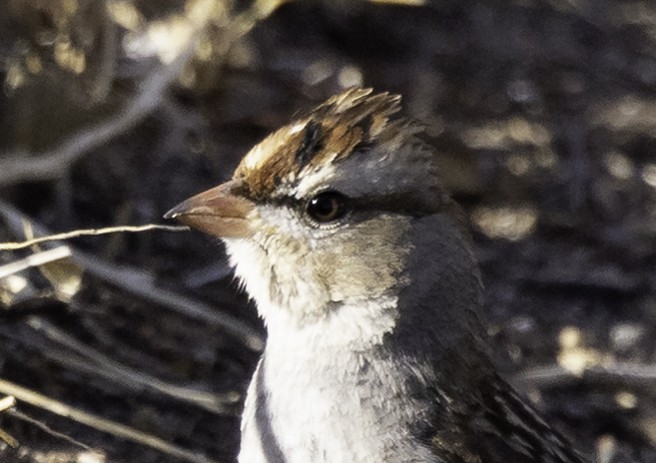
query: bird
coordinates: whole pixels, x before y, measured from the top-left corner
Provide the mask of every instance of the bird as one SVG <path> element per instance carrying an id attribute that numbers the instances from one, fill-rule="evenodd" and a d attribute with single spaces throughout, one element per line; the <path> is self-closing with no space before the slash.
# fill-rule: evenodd
<path id="1" fill-rule="evenodd" d="M 481 318 L 484 291 L 464 213 L 445 189 L 435 149 L 421 139 L 422 124 L 400 116 L 400 95 L 351 87 L 266 137 L 245 155 L 229 181 L 189 198 L 164 215 L 222 240 L 236 276 L 256 305 L 267 331 L 267 342 L 247 391 L 241 425 L 240 463 L 403 463 L 416 462 L 455 463 L 584 463 L 585 458 L 501 377 L 492 363 Z"/>

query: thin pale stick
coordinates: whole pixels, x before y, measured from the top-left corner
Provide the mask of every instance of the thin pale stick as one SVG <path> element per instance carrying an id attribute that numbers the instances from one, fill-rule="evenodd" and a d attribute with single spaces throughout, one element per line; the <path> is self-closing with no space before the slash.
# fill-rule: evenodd
<path id="1" fill-rule="evenodd" d="M 16 404 L 16 400 L 14 396 L 8 395 L 0 400 L 0 412 L 3 412 L 14 407 Z"/>
<path id="2" fill-rule="evenodd" d="M 121 382 L 138 389 L 150 389 L 175 399 L 194 404 L 214 413 L 224 414 L 228 412 L 226 406 L 234 403 L 227 394 L 224 399 L 219 395 L 208 392 L 200 391 L 191 388 L 173 385 L 146 374 L 134 370 L 109 358 L 97 350 L 79 341 L 40 317 L 30 317 L 27 324 L 34 329 L 45 334 L 51 340 L 71 349 L 95 365 L 86 364 L 90 372 L 98 376 L 103 376 L 115 382 Z M 61 357 L 54 355 L 61 362 L 69 362 L 69 367 L 84 369 L 86 365 L 78 359 L 72 358 L 69 354 Z M 51 356 L 52 351 L 45 354 Z"/>
<path id="3" fill-rule="evenodd" d="M 185 45 L 181 47 L 177 56 L 170 63 L 162 65 L 148 75 L 139 86 L 136 94 L 131 98 L 129 103 L 115 115 L 86 128 L 64 140 L 53 149 L 30 157 L 23 151 L 12 153 L 0 153 L 4 165 L 0 172 L 0 187 L 36 180 L 53 180 L 64 176 L 78 159 L 122 133 L 134 127 L 159 107 L 164 98 L 165 92 L 177 78 L 194 55 L 198 38 L 206 28 L 212 16 L 208 15 L 198 16 L 187 19 L 192 22 L 193 31 Z M 211 11 L 213 0 L 198 0 L 198 2 L 188 2 L 199 10 Z"/>
<path id="4" fill-rule="evenodd" d="M 144 445 L 180 459 L 194 463 L 217 463 L 216 461 L 204 456 L 176 446 L 157 437 L 116 422 L 88 413 L 59 401 L 50 398 L 28 389 L 0 378 L 0 393 L 14 396 L 18 400 L 48 411 L 57 415 L 68 418 L 79 423 L 89 426 L 100 431 Z"/>
<path id="5" fill-rule="evenodd" d="M 22 259 L 0 266 L 0 278 L 4 278 L 8 276 L 22 271 L 28 268 L 33 267 L 40 266 L 44 264 L 65 258 L 71 256 L 71 249 L 67 246 L 61 246 L 48 250 L 35 253 Z"/>
<path id="6" fill-rule="evenodd" d="M 167 91 L 194 57 L 198 40 L 214 18 L 213 14 L 200 14 L 223 6 L 225 2 L 217 2 L 213 0 L 199 0 L 195 2 L 187 2 L 187 18 L 193 31 L 172 62 L 160 66 L 146 77 L 128 104 L 114 115 L 76 133 L 65 139 L 51 150 L 29 156 L 27 151 L 8 152 L 0 153 L 3 164 L 0 174 L 0 186 L 13 185 L 30 181 L 54 180 L 67 174 L 74 163 L 83 156 L 116 137 L 134 127 L 161 106 Z M 256 0 L 253 6 L 235 18 L 227 32 L 226 50 L 239 39 L 250 31 L 259 23 L 271 15 L 286 0 Z"/>
<path id="7" fill-rule="evenodd" d="M 80 229 L 62 233 L 34 238 L 20 242 L 10 242 L 0 243 L 0 251 L 14 250 L 23 249 L 38 244 L 46 242 L 58 241 L 85 236 L 95 236 L 116 233 L 121 233 L 125 232 L 132 233 L 154 230 L 161 230 L 178 232 L 181 231 L 188 231 L 190 227 L 182 226 L 177 226 L 153 224 L 146 224 L 137 226 L 120 226 L 108 227 L 97 229 Z"/>
<path id="8" fill-rule="evenodd" d="M 0 412 L 6 412 L 15 407 L 16 403 L 15 397 L 8 395 L 0 400 Z M 4 441 L 8 445 L 13 448 L 17 448 L 20 444 L 16 439 L 4 430 L 0 428 L 0 440 Z"/>
<path id="9" fill-rule="evenodd" d="M 74 259 L 91 274 L 130 293 L 182 314 L 222 328 L 252 350 L 261 351 L 264 345 L 264 340 L 257 330 L 246 323 L 226 313 L 220 311 L 200 301 L 177 293 L 171 290 L 156 286 L 154 277 L 145 271 L 124 265 L 118 265 L 105 261 L 98 256 L 87 254 L 72 248 Z M 10 231 L 16 234 L 23 232 L 25 222 L 29 222 L 37 234 L 48 235 L 48 230 L 32 220 L 10 204 L 0 199 L 0 215 L 5 221 Z"/>
<path id="10" fill-rule="evenodd" d="M 9 411 L 8 414 L 18 419 L 26 422 L 32 425 L 37 427 L 46 433 L 54 437 L 59 439 L 64 440 L 72 444 L 85 450 L 92 450 L 92 448 L 85 444 L 67 435 L 54 430 L 46 424 L 19 411 L 14 409 Z"/>
<path id="11" fill-rule="evenodd" d="M 555 388 L 580 383 L 614 385 L 618 387 L 631 387 L 647 389 L 652 393 L 654 383 L 656 379 L 656 366 L 649 364 L 625 363 L 616 363 L 608 365 L 597 365 L 586 368 L 581 375 L 577 375 L 559 365 L 555 364 L 527 369 L 515 376 L 514 382 L 525 387 Z"/>
<path id="12" fill-rule="evenodd" d="M 16 439 L 11 435 L 5 431 L 1 429 L 0 430 L 0 440 L 4 441 L 6 444 L 13 448 L 17 448 L 21 445 L 20 444 L 17 439 Z"/>

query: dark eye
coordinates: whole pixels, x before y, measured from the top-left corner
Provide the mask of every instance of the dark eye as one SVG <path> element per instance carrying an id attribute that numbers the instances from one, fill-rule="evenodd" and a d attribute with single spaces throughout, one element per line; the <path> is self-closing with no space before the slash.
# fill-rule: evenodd
<path id="1" fill-rule="evenodd" d="M 311 198 L 307 205 L 307 212 L 310 217 L 316 221 L 322 223 L 332 222 L 340 219 L 346 215 L 349 211 L 348 198 L 344 195 L 335 191 L 325 191 Z"/>

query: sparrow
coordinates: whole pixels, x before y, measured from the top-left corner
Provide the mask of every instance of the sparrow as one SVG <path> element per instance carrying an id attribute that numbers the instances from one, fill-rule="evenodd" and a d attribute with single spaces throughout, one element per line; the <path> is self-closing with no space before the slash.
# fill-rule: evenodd
<path id="1" fill-rule="evenodd" d="M 343 91 L 300 118 L 274 132 L 247 153 L 229 181 L 184 201 L 164 216 L 222 239 L 237 276 L 256 305 L 267 329 L 267 343 L 247 392 L 241 427 L 240 463 L 404 463 L 415 462 L 464 463 L 585 462 L 584 458 L 498 375 L 488 355 L 481 321 L 483 286 L 463 214 L 444 188 L 435 151 L 418 137 L 422 126 L 399 116 L 400 96 L 356 88 Z"/>

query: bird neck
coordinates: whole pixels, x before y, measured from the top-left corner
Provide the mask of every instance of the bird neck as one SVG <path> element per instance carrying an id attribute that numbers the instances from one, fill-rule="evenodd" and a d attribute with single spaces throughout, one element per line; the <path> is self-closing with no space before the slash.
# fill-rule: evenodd
<path id="1" fill-rule="evenodd" d="M 260 308 L 266 315 L 269 349 L 287 356 L 291 352 L 323 356 L 327 349 L 361 353 L 382 348 L 429 361 L 441 361 L 441 357 L 454 351 L 480 351 L 482 329 L 477 317 L 482 303 L 482 288 L 478 269 L 466 231 L 453 214 L 440 213 L 416 219 L 408 237 L 413 245 L 405 265 L 404 273 L 399 279 L 406 282 L 385 295 L 372 299 L 342 301 L 322 311 L 323 315 L 309 322 L 299 323 L 293 312 L 279 307 Z"/>
<path id="2" fill-rule="evenodd" d="M 364 352 L 383 343 L 383 338 L 394 330 L 399 316 L 397 305 L 398 296 L 387 295 L 372 300 L 360 301 L 347 301 L 336 304 L 319 317 L 310 322 L 299 323 L 290 311 L 277 308 L 267 311 L 268 315 L 266 319 L 268 336 L 267 343 L 269 352 L 279 351 L 283 353 L 300 352 L 312 355 L 330 350 L 347 350 L 355 352 Z"/>
<path id="3" fill-rule="evenodd" d="M 459 208 L 416 219 L 412 231 L 413 250 L 408 259 L 407 266 L 410 284 L 399 291 L 397 303 L 399 318 L 393 331 L 385 342 L 398 354 L 439 368 L 440 375 L 456 378 L 470 365 L 483 370 L 488 370 L 488 360 L 484 329 L 479 319 L 483 301 L 483 288 L 470 237 L 462 222 Z"/>

